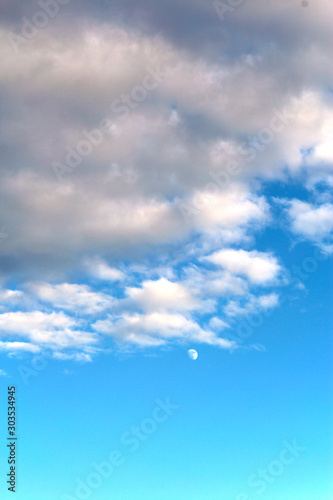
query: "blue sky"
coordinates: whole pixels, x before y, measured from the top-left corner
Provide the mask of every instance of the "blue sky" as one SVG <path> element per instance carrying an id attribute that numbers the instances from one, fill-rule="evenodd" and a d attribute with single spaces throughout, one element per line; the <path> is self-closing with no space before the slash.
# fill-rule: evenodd
<path id="1" fill-rule="evenodd" d="M 0 53 L 3 67 L 0 78 L 1 99 L 0 274 L 0 331 L 1 429 L 6 429 L 6 386 L 17 385 L 18 437 L 17 494 L 21 500 L 139 499 L 250 500 L 256 498 L 318 500 L 332 499 L 332 365 L 331 336 L 333 224 L 332 75 L 330 56 L 332 6 L 325 0 L 313 2 L 205 2 L 201 0 L 140 1 L 49 3 L 1 4 Z M 7 449 L 1 446 L 0 498 L 10 498 L 5 483 Z M 197 349 L 198 359 L 190 360 L 188 349 Z"/>
<path id="2" fill-rule="evenodd" d="M 188 360 L 185 346 L 156 353 L 153 357 L 146 353 L 126 355 L 102 354 L 95 363 L 80 364 L 52 361 L 36 375 L 28 375 L 27 386 L 17 372 L 19 363 L 29 367 L 29 360 L 4 359 L 2 365 L 18 386 L 19 475 L 23 498 L 39 500 L 43 498 L 58 499 L 65 493 L 74 496 L 78 477 L 84 481 L 94 471 L 92 463 L 105 461 L 113 449 L 123 452 L 125 460 L 95 492 L 93 498 L 190 498 L 235 498 L 242 493 L 248 494 L 248 498 L 261 498 L 254 494 L 258 489 L 248 485 L 248 478 L 278 458 L 285 439 L 307 449 L 265 490 L 262 498 L 280 499 L 292 494 L 294 499 L 315 498 L 329 499 L 331 495 L 331 425 L 332 405 L 330 400 L 331 384 L 331 353 L 328 348 L 332 321 L 329 308 L 332 298 L 328 292 L 325 276 L 331 272 L 331 266 L 326 263 L 306 281 L 311 292 L 278 310 L 254 332 L 251 341 L 265 345 L 265 351 L 241 351 L 232 353 L 207 346 L 191 344 L 200 353 L 196 362 Z M 156 400 L 168 397 L 178 407 L 134 453 L 121 443 L 121 435 L 152 415 Z M 2 403 L 3 425 L 5 408 Z M 38 484 L 30 479 L 37 477 Z M 2 464 L 5 457 L 2 449 Z"/>

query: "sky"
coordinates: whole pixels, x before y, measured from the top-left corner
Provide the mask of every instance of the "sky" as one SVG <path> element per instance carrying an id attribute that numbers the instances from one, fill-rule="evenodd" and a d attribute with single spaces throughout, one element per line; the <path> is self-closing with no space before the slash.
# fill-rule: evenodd
<path id="1" fill-rule="evenodd" d="M 328 0 L 220 0 L 127 0 L 110 2 L 86 0 L 46 0 L 24 2 L 3 0 L 0 4 L 0 150 L 0 360 L 1 400 L 0 497 L 11 498 L 7 489 L 6 410 L 7 386 L 17 386 L 18 437 L 17 494 L 20 500 L 138 500 L 255 500 L 331 500 L 333 496 L 332 473 L 332 331 L 333 169 L 332 3 Z M 195 349 L 199 356 L 192 361 L 187 350 Z"/>

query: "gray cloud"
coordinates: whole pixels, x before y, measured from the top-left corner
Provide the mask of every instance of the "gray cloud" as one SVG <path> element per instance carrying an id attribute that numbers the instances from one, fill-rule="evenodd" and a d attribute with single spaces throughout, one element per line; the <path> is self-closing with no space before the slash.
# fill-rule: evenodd
<path id="1" fill-rule="evenodd" d="M 105 262 L 100 271 L 109 277 L 125 261 L 143 268 L 148 280 L 147 261 L 173 276 L 175 266 L 186 257 L 195 259 L 234 245 L 250 246 L 255 233 L 272 222 L 269 201 L 260 191 L 266 181 L 286 180 L 290 175 L 313 191 L 317 184 L 332 182 L 332 67 L 330 60 L 332 41 L 331 29 L 332 7 L 328 0 L 319 0 L 305 9 L 297 2 L 255 0 L 242 3 L 221 20 L 212 2 L 195 0 L 99 2 L 72 0 L 66 4 L 56 4 L 56 15 L 47 17 L 45 26 L 32 28 L 29 39 L 18 39 L 28 22 L 37 23 L 41 2 L 1 2 L 0 53 L 2 68 L 0 79 L 1 112 L 0 167 L 0 233 L 9 236 L 0 239 L 0 277 L 2 284 L 8 276 L 23 284 L 31 280 L 50 282 L 52 287 L 62 282 L 81 283 L 79 277 L 84 262 Z M 225 293 L 246 296 L 248 288 L 243 279 L 232 275 L 191 271 L 187 281 L 203 285 L 207 275 L 212 280 L 204 289 L 213 296 Z M 307 238 L 307 218 L 323 214 L 325 200 L 295 219 L 293 229 Z M 147 330 L 147 319 L 139 316 L 135 341 L 143 342 L 138 332 Z M 126 329 L 133 317 L 129 316 L 120 325 Z"/>

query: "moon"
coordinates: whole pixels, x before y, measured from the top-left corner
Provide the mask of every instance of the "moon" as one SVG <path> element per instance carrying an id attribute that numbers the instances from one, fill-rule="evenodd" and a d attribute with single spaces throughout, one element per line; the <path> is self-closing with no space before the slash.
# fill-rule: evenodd
<path id="1" fill-rule="evenodd" d="M 198 356 L 198 355 L 197 351 L 193 349 L 189 349 L 188 351 L 188 355 L 191 360 L 196 360 Z"/>

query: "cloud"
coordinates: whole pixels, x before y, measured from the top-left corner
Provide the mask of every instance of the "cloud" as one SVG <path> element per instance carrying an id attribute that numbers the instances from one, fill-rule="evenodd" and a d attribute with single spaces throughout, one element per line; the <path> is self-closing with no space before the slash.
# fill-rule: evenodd
<path id="1" fill-rule="evenodd" d="M 278 294 L 274 293 L 270 293 L 272 294 L 264 295 L 257 298 L 259 306 L 264 309 L 269 309 L 277 306 L 279 302 L 279 298 Z"/>
<path id="2" fill-rule="evenodd" d="M 53 351 L 53 356 L 55 359 L 64 360 L 73 360 L 79 362 L 91 362 L 92 360 L 91 355 L 87 353 L 65 353 L 61 351 L 55 351 L 54 353 Z"/>
<path id="3" fill-rule="evenodd" d="M 76 328 L 75 320 L 67 316 L 62 312 L 45 313 L 40 311 L 24 312 L 19 311 L 0 314 L 0 336 L 6 335 L 7 339 L 12 337 L 28 339 L 32 343 L 40 346 L 60 349 L 63 348 L 81 348 L 96 343 L 96 338 L 92 333 L 81 331 Z"/>
<path id="4" fill-rule="evenodd" d="M 231 249 L 226 249 L 224 250 L 218 251 L 206 258 L 210 262 L 222 267 L 232 273 L 247 277 L 253 284 L 264 285 L 270 283 L 277 278 L 281 270 L 281 267 L 278 263 L 277 259 L 273 255 L 256 251 L 246 251 L 241 249 L 237 250 Z"/>
<path id="5" fill-rule="evenodd" d="M 131 287 L 127 288 L 126 291 L 127 295 L 141 308 L 146 311 L 157 310 L 192 310 L 199 306 L 199 302 L 195 299 L 187 288 L 181 284 L 172 282 L 165 278 L 161 278 L 155 281 L 150 280 L 143 282 L 141 288 Z"/>
<path id="6" fill-rule="evenodd" d="M 214 175 L 215 183 L 210 182 L 212 191 L 208 191 L 209 183 L 207 187 L 207 191 L 194 192 L 191 199 L 180 204 L 180 208 L 186 220 L 193 220 L 193 224 L 202 231 L 206 231 L 209 229 L 222 228 L 225 230 L 232 228 L 243 227 L 250 223 L 259 223 L 264 224 L 268 218 L 269 208 L 265 198 L 254 196 L 239 186 L 235 185 L 228 186 L 229 189 L 222 189 L 218 183 L 219 180 L 218 175 Z"/>
<path id="7" fill-rule="evenodd" d="M 8 236 L 0 240 L 0 330 L 2 351 L 50 349 L 57 359 L 89 361 L 110 339 L 121 345 L 162 346 L 190 340 L 232 349 L 236 346 L 217 336 L 227 325 L 227 319 L 257 308 L 272 308 L 279 304 L 274 289 L 259 296 L 257 286 L 280 286 L 281 264 L 273 252 L 265 251 L 263 238 L 258 252 L 256 248 L 256 235 L 276 223 L 267 186 L 270 182 L 305 184 L 310 199 L 319 185 L 333 186 L 332 127 L 331 3 L 318 0 L 314 9 L 301 9 L 299 2 L 253 0 L 238 6 L 221 20 L 212 3 L 201 0 L 126 0 L 119 2 L 98 2 L 83 0 L 78 3 L 70 2 L 45 26 L 13 51 L 13 33 L 22 35 L 22 17 L 33 21 L 37 5 L 28 1 L 0 6 L 2 23 L 0 27 L 1 89 L 0 233 Z M 295 238 L 306 238 L 327 250 L 332 249 L 332 199 L 316 200 L 292 200 L 283 204 Z"/>
<path id="8" fill-rule="evenodd" d="M 64 283 L 56 285 L 52 285 L 48 283 L 36 283 L 31 286 L 34 293 L 41 301 L 51 303 L 56 308 L 66 309 L 72 311 L 80 309 L 82 314 L 94 314 L 111 307 L 112 303 L 112 298 L 108 295 L 101 293 L 92 292 L 90 288 L 86 285 L 81 285 Z"/>
<path id="9" fill-rule="evenodd" d="M 217 317 L 212 317 L 209 322 L 209 326 L 215 331 L 220 331 L 230 327 L 230 325 L 224 321 Z"/>
<path id="10" fill-rule="evenodd" d="M 246 301 L 240 302 L 241 301 L 230 300 L 224 308 L 224 312 L 227 316 L 231 317 L 235 317 L 243 315 L 247 315 L 251 313 L 255 313 L 262 310 L 268 310 L 277 307 L 279 303 L 279 295 L 273 292 L 269 294 L 260 296 L 252 296 L 246 297 Z"/>
<path id="11" fill-rule="evenodd" d="M 153 312 L 155 313 L 126 315 L 121 318 L 114 320 L 110 319 L 96 322 L 93 327 L 96 331 L 113 336 L 119 342 L 134 344 L 141 346 L 156 346 L 165 344 L 167 340 L 192 341 L 218 346 L 222 348 L 230 349 L 236 347 L 236 343 L 217 337 L 213 332 L 204 330 L 194 321 L 180 314 L 161 312 Z"/>
<path id="12" fill-rule="evenodd" d="M 268 222 L 269 205 L 264 197 L 259 195 L 252 180 L 279 179 L 285 175 L 286 167 L 294 176 L 304 167 L 301 149 L 327 142 L 327 129 L 331 120 L 329 103 L 323 90 L 329 65 L 325 63 L 327 46 L 323 39 L 329 32 L 317 23 L 327 26 L 324 6 L 318 7 L 316 19 L 300 18 L 298 10 L 267 7 L 264 3 L 256 2 L 253 11 L 244 5 L 229 21 L 240 37 L 243 49 L 231 43 L 224 48 L 231 57 L 216 58 L 217 42 L 209 42 L 200 58 L 180 29 L 175 40 L 161 17 L 163 28 L 158 34 L 148 20 L 167 9 L 164 3 L 158 7 L 141 0 L 136 8 L 144 12 L 148 31 L 137 32 L 130 16 L 123 18 L 118 10 L 129 13 L 128 4 L 115 10 L 127 23 L 89 22 L 89 15 L 97 12 L 89 1 L 78 9 L 85 20 L 68 30 L 62 13 L 43 30 L 13 58 L 9 49 L 8 35 L 12 27 L 5 24 L 1 27 L 0 52 L 3 68 L 0 78 L 4 100 L 8 104 L 2 114 L 4 159 L 1 166 L 0 209 L 4 227 L 12 228 L 5 244 L 0 245 L 2 273 L 19 272 L 40 280 L 45 272 L 64 275 L 77 257 L 102 255 L 118 269 L 123 258 L 136 259 L 137 251 L 166 253 L 168 244 L 179 248 L 193 234 L 220 231 L 229 242 L 242 241 L 246 235 Z M 197 2 L 186 2 L 185 6 L 173 6 L 183 19 L 195 19 L 196 26 L 214 31 L 225 41 L 220 20 L 213 8 Z M 81 156 L 82 142 L 94 136 L 105 118 L 112 123 L 109 133 L 104 133 L 101 144 L 90 144 L 91 153 Z M 144 99 L 132 100 L 144 79 L 153 72 L 162 74 L 157 87 L 148 92 Z M 304 48 L 294 34 L 295 26 L 306 28 L 307 37 L 315 36 L 316 43 L 306 59 L 300 56 Z M 62 162 L 79 163 L 59 183 L 51 166 L 54 161 Z M 281 132 L 276 132 L 266 143 L 264 131 L 278 114 Z M 247 54 L 244 26 L 257 40 L 251 54 Z M 119 165 L 120 172 L 134 172 L 134 182 L 128 183 L 125 175 L 113 176 L 113 164 Z M 262 17 L 276 19 L 270 35 L 262 26 Z M 186 204 L 192 206 L 192 216 L 185 220 L 179 208 Z M 270 37 L 279 39 L 281 51 L 273 51 L 271 43 L 265 43 Z M 96 273 L 110 279 L 116 274 L 101 267 Z M 244 12 L 252 18 L 260 12 L 255 31 Z M 228 174 L 231 162 L 238 165 L 236 176 Z M 318 75 L 311 83 L 303 84 L 304 75 Z M 284 37 L 277 37 L 281 30 L 290 37 L 287 48 Z M 251 55 L 254 66 L 250 65 L 244 55 Z M 288 79 L 281 73 L 280 67 L 286 68 Z M 118 101 L 129 100 L 130 105 Z M 293 18 L 293 29 L 288 25 Z"/>
<path id="13" fill-rule="evenodd" d="M 0 311 L 5 310 L 22 305 L 25 299 L 24 293 L 23 292 L 18 290 L 4 289 L 0 288 Z"/>
<path id="14" fill-rule="evenodd" d="M 12 354 L 23 352 L 37 353 L 41 351 L 41 350 L 40 346 L 31 343 L 25 342 L 4 342 L 0 341 L 0 351 L 5 351 Z"/>
<path id="15" fill-rule="evenodd" d="M 94 277 L 100 280 L 105 281 L 121 281 L 125 278 L 125 274 L 121 270 L 111 267 L 105 262 L 102 259 L 96 258 L 93 260 L 88 260 L 86 263 L 86 267 L 89 273 Z"/>
<path id="16" fill-rule="evenodd" d="M 288 215 L 291 221 L 291 229 L 297 234 L 307 239 L 317 242 L 325 244 L 332 242 L 333 221 L 333 205 L 329 203 L 323 204 L 319 206 L 315 206 L 309 203 L 294 199 L 289 202 Z"/>
<path id="17" fill-rule="evenodd" d="M 18 290 L 8 290 L 0 289 L 0 301 L 14 301 L 14 302 L 22 298 L 23 294 L 24 293 Z"/>
<path id="18" fill-rule="evenodd" d="M 242 278 L 234 275 L 229 272 L 214 271 L 199 267 L 192 267 L 185 269 L 185 275 L 184 282 L 189 289 L 196 290 L 197 294 L 204 296 L 223 297 L 233 295 L 245 295 L 248 291 L 248 283 Z"/>
<path id="19" fill-rule="evenodd" d="M 0 369 L 0 376 L 7 377 L 8 376 L 6 372 L 4 370 Z"/>

